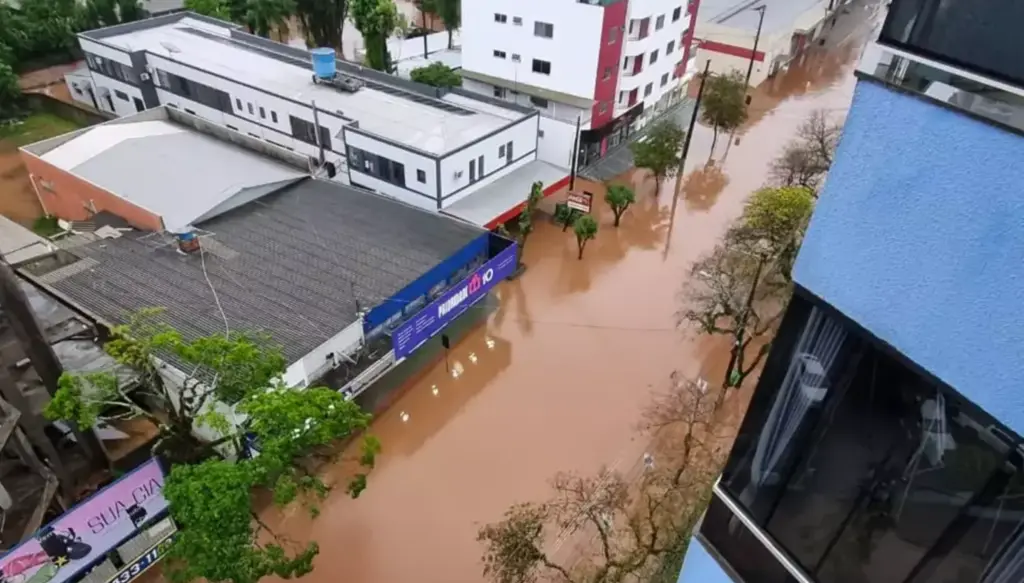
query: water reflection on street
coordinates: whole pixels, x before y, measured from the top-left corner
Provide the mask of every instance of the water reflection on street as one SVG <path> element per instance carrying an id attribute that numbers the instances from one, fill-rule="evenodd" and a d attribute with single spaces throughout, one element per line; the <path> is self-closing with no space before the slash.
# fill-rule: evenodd
<path id="1" fill-rule="evenodd" d="M 718 165 L 706 168 L 712 132 L 698 127 L 678 201 L 673 205 L 674 181 L 668 180 L 657 193 L 654 180 L 641 172 L 620 178 L 637 188 L 637 203 L 625 213 L 620 229 L 614 228 L 599 185 L 591 185 L 601 230 L 578 261 L 574 236 L 542 219 L 525 247 L 526 275 L 498 287 L 499 305 L 496 312 L 418 379 L 378 417 L 373 428 L 385 448 L 364 495 L 356 501 L 333 495 L 313 522 L 299 510 L 283 520 L 285 531 L 319 540 L 322 552 L 308 581 L 359 583 L 443 583 L 480 581 L 479 553 L 475 533 L 481 524 L 497 519 L 510 503 L 545 498 L 548 477 L 560 470 L 593 471 L 603 464 L 631 464 L 644 450 L 634 426 L 652 390 L 664 388 L 673 370 L 717 382 L 725 367 L 721 339 L 700 338 L 676 328 L 680 288 L 691 262 L 710 249 L 741 210 L 745 195 L 762 184 L 767 166 L 809 111 L 826 107 L 841 116 L 850 102 L 854 80 L 850 70 L 861 45 L 855 39 L 842 48 L 810 55 L 760 90 L 752 103 L 752 121 L 731 140 L 719 139 Z"/>

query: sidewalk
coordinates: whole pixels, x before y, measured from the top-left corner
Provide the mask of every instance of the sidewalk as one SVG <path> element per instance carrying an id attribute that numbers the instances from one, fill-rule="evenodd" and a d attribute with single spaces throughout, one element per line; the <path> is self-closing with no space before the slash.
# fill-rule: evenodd
<path id="1" fill-rule="evenodd" d="M 604 182 L 633 169 L 634 161 L 629 145 L 644 135 L 659 123 L 667 119 L 672 119 L 676 124 L 685 129 L 689 123 L 695 101 L 693 98 L 687 97 L 657 117 L 647 123 L 643 130 L 632 135 L 629 140 L 606 153 L 605 157 L 591 165 L 579 170 L 579 176 L 593 181 Z"/>

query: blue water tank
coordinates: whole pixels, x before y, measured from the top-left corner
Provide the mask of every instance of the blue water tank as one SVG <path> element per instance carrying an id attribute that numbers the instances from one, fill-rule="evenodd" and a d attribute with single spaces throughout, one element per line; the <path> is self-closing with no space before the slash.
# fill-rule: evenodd
<path id="1" fill-rule="evenodd" d="M 312 56 L 312 63 L 315 75 L 319 78 L 326 79 L 330 79 L 334 77 L 336 68 L 335 51 L 333 48 L 315 48 L 310 51 Z"/>

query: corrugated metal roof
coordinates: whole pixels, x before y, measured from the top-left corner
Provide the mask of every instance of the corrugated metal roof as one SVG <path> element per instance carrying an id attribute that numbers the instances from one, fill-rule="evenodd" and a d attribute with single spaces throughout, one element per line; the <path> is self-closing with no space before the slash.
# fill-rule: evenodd
<path id="1" fill-rule="evenodd" d="M 355 321 L 357 308 L 367 309 L 384 301 L 485 231 L 445 217 L 337 183 L 308 179 L 277 193 L 266 196 L 199 225 L 208 240 L 217 241 L 202 254 L 181 254 L 169 235 L 130 233 L 118 239 L 101 239 L 73 249 L 74 254 L 97 263 L 49 284 L 91 313 L 112 322 L 124 322 L 131 313 L 147 307 L 166 307 L 166 321 L 189 338 L 224 332 L 224 323 L 214 299 L 213 288 L 233 331 L 266 331 L 281 346 L 290 362 L 296 361 Z"/>

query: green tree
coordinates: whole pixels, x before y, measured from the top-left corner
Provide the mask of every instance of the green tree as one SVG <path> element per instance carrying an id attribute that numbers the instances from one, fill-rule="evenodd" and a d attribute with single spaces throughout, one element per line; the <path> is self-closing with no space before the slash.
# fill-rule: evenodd
<path id="1" fill-rule="evenodd" d="M 5 62 L 0 61 L 0 122 L 8 120 L 19 116 L 22 112 L 21 105 L 23 97 L 18 82 L 18 78 L 9 64 Z"/>
<path id="2" fill-rule="evenodd" d="M 297 0 L 296 7 L 296 13 L 313 45 L 317 47 L 332 47 L 340 51 L 342 46 L 344 23 L 348 13 L 348 0 Z"/>
<path id="3" fill-rule="evenodd" d="M 282 37 L 288 37 L 288 20 L 296 11 L 295 0 L 246 0 L 246 22 L 251 32 L 263 37 L 269 38 L 272 31 L 277 30 Z"/>
<path id="4" fill-rule="evenodd" d="M 704 93 L 701 104 L 701 121 L 713 128 L 713 141 L 711 147 L 713 151 L 718 139 L 719 131 L 731 132 L 740 127 L 747 118 L 746 97 L 746 87 L 742 73 L 737 70 L 725 75 L 711 75 L 706 79 Z"/>
<path id="5" fill-rule="evenodd" d="M 130 22 L 140 20 L 143 16 L 142 7 L 139 0 L 117 0 L 118 12 L 121 23 Z"/>
<path id="6" fill-rule="evenodd" d="M 606 189 L 605 200 L 613 212 L 614 218 L 614 226 L 618 227 L 623 214 L 635 200 L 635 194 L 633 190 L 627 186 L 619 184 L 609 184 Z"/>
<path id="7" fill-rule="evenodd" d="M 570 208 L 567 203 L 563 202 L 555 205 L 554 219 L 556 223 L 562 226 L 562 232 L 565 232 L 569 227 L 573 226 L 575 222 L 582 214 L 579 210 Z"/>
<path id="8" fill-rule="evenodd" d="M 226 0 L 185 0 L 184 5 L 186 9 L 200 14 L 224 20 L 232 20 L 231 16 L 230 7 Z"/>
<path id="9" fill-rule="evenodd" d="M 765 187 L 754 192 L 748 200 L 738 224 L 734 227 L 731 238 L 744 238 L 748 240 L 763 241 L 766 250 L 779 264 L 779 269 L 784 278 L 790 279 L 792 266 L 797 254 L 814 207 L 815 199 L 814 192 L 809 188 L 798 186 L 787 186 L 783 187 Z"/>
<path id="10" fill-rule="evenodd" d="M 354 25 L 363 36 L 366 54 L 367 65 L 376 70 L 390 72 L 391 68 L 391 62 L 386 42 L 389 36 L 395 29 L 399 22 L 397 8 L 392 0 L 351 0 L 350 10 Z"/>
<path id="11" fill-rule="evenodd" d="M 448 88 L 461 86 L 462 82 L 461 75 L 455 70 L 440 62 L 435 62 L 426 66 L 413 69 L 410 73 L 410 76 L 413 81 L 437 87 Z"/>
<path id="12" fill-rule="evenodd" d="M 5 8 L 0 11 L 0 41 L 9 46 L 13 50 L 17 63 L 41 56 L 61 53 L 68 54 L 77 46 L 75 34 L 82 24 L 82 12 L 75 0 L 26 0 L 20 3 L 20 8 L 16 11 Z"/>
<path id="13" fill-rule="evenodd" d="M 578 259 L 582 260 L 584 249 L 588 241 L 593 240 L 596 236 L 598 229 L 597 221 L 590 214 L 582 214 L 573 224 L 574 233 L 576 237 L 578 248 Z"/>
<path id="14" fill-rule="evenodd" d="M 120 20 L 117 12 L 118 6 L 118 0 L 86 0 L 83 9 L 83 14 L 84 20 L 88 28 L 97 28 L 111 26 L 119 24 Z"/>
<path id="15" fill-rule="evenodd" d="M 636 167 L 649 169 L 654 175 L 657 187 L 660 188 L 663 179 L 676 171 L 682 155 L 681 148 L 685 133 L 679 126 L 670 121 L 663 121 L 650 130 L 645 137 L 631 143 L 629 147 L 633 155 Z"/>
<path id="16" fill-rule="evenodd" d="M 292 389 L 282 385 L 285 361 L 279 350 L 268 345 L 265 339 L 238 334 L 201 337 L 190 341 L 159 322 L 159 311 L 149 309 L 131 318 L 128 325 L 115 327 L 105 349 L 119 364 L 135 373 L 139 382 L 129 385 L 111 373 L 63 374 L 59 389 L 45 409 L 45 416 L 91 426 L 101 419 L 144 419 L 155 426 L 159 435 L 153 453 L 169 461 L 172 467 L 164 488 L 172 516 L 182 528 L 169 553 L 168 568 L 173 582 L 180 583 L 201 579 L 213 582 L 254 583 L 268 574 L 288 579 L 309 572 L 318 550 L 315 541 L 291 550 L 292 544 L 276 536 L 260 520 L 252 503 L 255 490 L 270 490 L 278 506 L 302 501 L 315 513 L 315 500 L 326 496 L 332 487 L 317 478 L 315 461 L 334 459 L 338 443 L 366 430 L 370 419 L 356 404 L 328 387 Z M 259 444 L 259 455 L 234 463 L 218 456 L 218 447 L 239 447 L 247 436 Z M 195 371 L 174 387 L 165 379 L 160 362 L 172 357 L 182 371 Z M 367 435 L 358 462 L 365 468 L 372 468 L 381 444 Z M 349 493 L 356 497 L 365 486 L 367 474 L 360 472 L 348 484 Z M 152 404 L 160 411 L 151 413 L 142 403 Z"/>
<path id="17" fill-rule="evenodd" d="M 448 36 L 448 49 L 453 49 L 453 32 L 461 28 L 461 0 L 432 0 L 436 8 L 436 12 L 443 22 Z"/>

